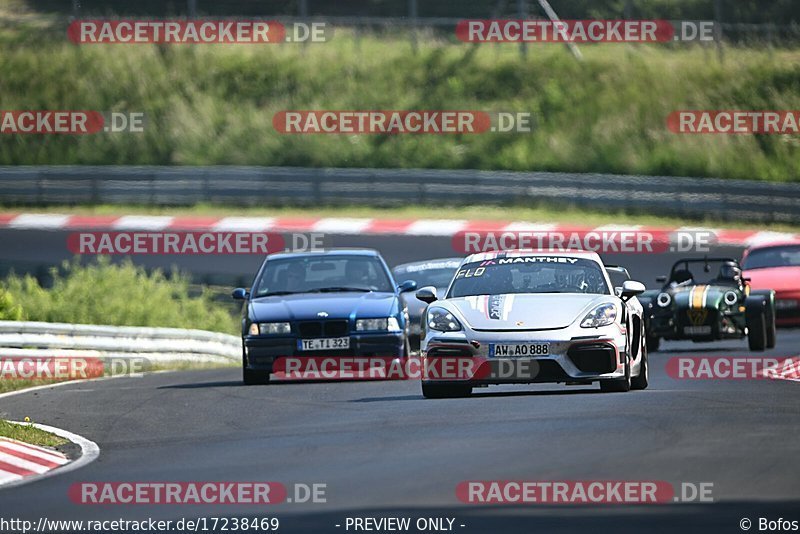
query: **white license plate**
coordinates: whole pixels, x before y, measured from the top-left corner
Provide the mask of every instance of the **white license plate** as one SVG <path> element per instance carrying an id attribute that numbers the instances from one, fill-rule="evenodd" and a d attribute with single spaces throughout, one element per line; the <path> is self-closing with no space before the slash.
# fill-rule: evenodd
<path id="1" fill-rule="evenodd" d="M 508 358 L 531 357 L 536 356 L 549 355 L 549 349 L 550 343 L 524 343 L 520 344 L 490 344 L 489 356 L 499 358 Z"/>
<path id="2" fill-rule="evenodd" d="M 706 325 L 704 326 L 684 326 L 684 334 L 689 335 L 706 335 L 711 334 L 711 325 Z"/>
<path id="3" fill-rule="evenodd" d="M 305 351 L 332 350 L 350 349 L 350 337 L 340 337 L 338 338 L 328 338 L 306 339 L 302 339 L 298 340 L 298 350 Z"/>

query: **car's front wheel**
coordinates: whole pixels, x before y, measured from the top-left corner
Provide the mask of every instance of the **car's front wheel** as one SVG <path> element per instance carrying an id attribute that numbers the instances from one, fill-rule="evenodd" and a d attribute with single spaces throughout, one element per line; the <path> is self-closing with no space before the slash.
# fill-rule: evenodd
<path id="1" fill-rule="evenodd" d="M 425 398 L 433 399 L 448 398 L 458 398 L 470 396 L 472 392 L 472 386 L 460 384 L 454 385 L 456 384 L 430 384 L 422 383 L 422 393 Z"/>
<path id="2" fill-rule="evenodd" d="M 602 392 L 628 392 L 631 388 L 630 363 L 626 355 L 625 372 L 625 376 L 617 379 L 608 379 L 600 380 L 600 388 Z"/>
<path id="3" fill-rule="evenodd" d="M 242 357 L 243 383 L 246 385 L 257 385 L 269 383 L 270 374 L 269 372 L 257 370 L 249 369 L 243 352 Z"/>
<path id="4" fill-rule="evenodd" d="M 641 349 L 642 353 L 641 360 L 639 370 L 640 368 L 639 374 L 635 377 L 631 378 L 631 385 L 630 389 L 637 390 L 641 390 L 646 389 L 649 383 L 649 372 L 648 351 L 644 343 Z"/>

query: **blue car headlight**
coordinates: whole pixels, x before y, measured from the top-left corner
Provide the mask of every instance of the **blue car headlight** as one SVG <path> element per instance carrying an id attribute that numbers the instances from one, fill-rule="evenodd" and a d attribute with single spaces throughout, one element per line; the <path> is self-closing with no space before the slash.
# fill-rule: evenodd
<path id="1" fill-rule="evenodd" d="M 395 332 L 400 331 L 399 323 L 395 317 L 389 317 L 386 318 L 357 319 L 355 325 L 356 331 L 386 331 Z"/>
<path id="2" fill-rule="evenodd" d="M 289 322 L 272 322 L 268 323 L 253 323 L 250 325 L 249 332 L 250 335 L 274 335 L 287 334 L 291 333 L 291 326 Z"/>
<path id="3" fill-rule="evenodd" d="M 462 325 L 450 311 L 440 307 L 430 307 L 427 312 L 426 325 L 432 330 L 443 332 L 453 332 L 462 330 Z"/>
<path id="4" fill-rule="evenodd" d="M 612 324 L 617 319 L 617 307 L 612 303 L 606 303 L 598 306 L 587 314 L 582 321 L 580 326 L 584 328 L 591 328 L 605 326 Z"/>

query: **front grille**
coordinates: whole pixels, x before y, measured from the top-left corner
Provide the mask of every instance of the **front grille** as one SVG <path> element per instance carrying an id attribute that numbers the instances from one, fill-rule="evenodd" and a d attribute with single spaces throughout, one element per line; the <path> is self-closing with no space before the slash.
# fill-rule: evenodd
<path id="1" fill-rule="evenodd" d="M 330 320 L 328 321 L 303 321 L 298 324 L 298 332 L 300 336 L 304 338 L 327 337 L 340 337 L 348 335 L 349 331 L 348 320 Z"/>
<path id="2" fill-rule="evenodd" d="M 581 344 L 570 347 L 567 354 L 569 358 L 578 369 L 583 372 L 603 374 L 615 371 L 617 367 L 616 362 L 616 353 L 613 347 L 602 343 L 595 344 Z"/>

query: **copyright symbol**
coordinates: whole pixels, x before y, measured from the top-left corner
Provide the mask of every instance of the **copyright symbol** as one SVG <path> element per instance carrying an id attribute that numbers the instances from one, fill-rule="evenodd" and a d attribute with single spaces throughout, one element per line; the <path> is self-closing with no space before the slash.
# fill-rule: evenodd
<path id="1" fill-rule="evenodd" d="M 747 531 L 752 527 L 750 519 L 746 518 L 742 518 L 739 523 L 741 530 L 746 531 Z"/>

